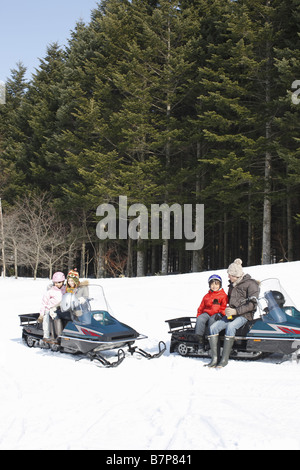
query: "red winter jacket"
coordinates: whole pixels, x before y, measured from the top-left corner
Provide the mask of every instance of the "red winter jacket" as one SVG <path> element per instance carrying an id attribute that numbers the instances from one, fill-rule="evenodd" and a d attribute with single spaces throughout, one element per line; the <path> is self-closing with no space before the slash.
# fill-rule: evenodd
<path id="1" fill-rule="evenodd" d="M 197 312 L 197 317 L 203 313 L 207 313 L 212 316 L 218 313 L 225 315 L 225 309 L 227 305 L 228 301 L 228 297 L 224 290 L 220 288 L 220 290 L 215 292 L 210 290 L 203 298 Z"/>

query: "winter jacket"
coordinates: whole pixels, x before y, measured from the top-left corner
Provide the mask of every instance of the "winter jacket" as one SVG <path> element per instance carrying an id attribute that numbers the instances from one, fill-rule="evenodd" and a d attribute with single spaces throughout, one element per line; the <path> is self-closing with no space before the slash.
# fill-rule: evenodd
<path id="1" fill-rule="evenodd" d="M 65 292 L 65 286 L 64 286 L 60 289 L 52 284 L 48 289 L 46 293 L 44 295 L 42 299 L 42 302 L 40 310 L 40 314 L 42 317 L 45 313 L 45 312 L 50 310 L 51 308 L 56 307 L 59 305 L 62 299 L 62 296 Z"/>
<path id="2" fill-rule="evenodd" d="M 218 313 L 225 314 L 225 309 L 227 305 L 228 299 L 227 295 L 223 289 L 219 289 L 221 290 L 215 292 L 211 290 L 204 296 L 200 305 L 197 312 L 197 317 L 203 313 L 207 313 L 212 316 Z"/>
<path id="3" fill-rule="evenodd" d="M 252 320 L 257 307 L 257 299 L 259 295 L 259 282 L 251 278 L 250 274 L 245 274 L 243 277 L 234 283 L 229 285 L 228 298 L 229 296 L 229 305 L 231 308 L 235 308 L 237 312 L 237 316 L 244 316 L 248 320 Z"/>
<path id="4" fill-rule="evenodd" d="M 89 288 L 88 290 L 89 282 L 86 280 L 82 281 L 78 284 L 78 285 L 73 288 L 66 286 L 66 293 L 74 293 L 78 298 L 81 297 L 88 298 L 89 296 Z"/>

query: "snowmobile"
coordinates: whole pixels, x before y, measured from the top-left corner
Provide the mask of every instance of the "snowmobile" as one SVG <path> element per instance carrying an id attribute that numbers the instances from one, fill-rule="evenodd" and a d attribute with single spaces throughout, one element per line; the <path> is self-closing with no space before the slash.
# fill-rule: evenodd
<path id="1" fill-rule="evenodd" d="M 266 357 L 275 353 L 284 356 L 295 356 L 298 362 L 300 358 L 300 313 L 282 287 L 278 279 L 266 279 L 260 283 L 260 294 L 257 303 L 258 308 L 253 321 L 248 322 L 241 328 L 237 330 L 234 345 L 230 357 L 232 359 L 255 360 Z M 169 333 L 171 334 L 170 349 L 170 353 L 178 353 L 182 356 L 187 356 L 210 357 L 209 343 L 207 337 L 210 332 L 206 331 L 205 346 L 200 349 L 197 337 L 195 335 L 195 329 L 196 317 L 181 317 L 165 321 L 169 324 Z M 224 337 L 224 331 L 220 335 L 220 344 L 222 348 Z"/>
<path id="2" fill-rule="evenodd" d="M 43 325 L 38 322 L 39 314 L 35 313 L 19 315 L 22 332 L 22 337 L 28 347 L 39 347 L 72 354 L 80 354 L 99 362 L 106 367 L 115 367 L 121 364 L 125 358 L 125 353 L 123 348 L 127 347 L 130 354 L 136 353 L 148 359 L 160 357 L 166 351 L 166 346 L 163 341 L 159 342 L 159 351 L 153 355 L 133 345 L 138 340 L 146 339 L 147 336 L 140 334 L 132 328 L 113 317 L 102 286 L 96 285 L 88 285 L 88 291 L 86 297 L 79 297 L 73 293 L 64 293 L 60 306 L 55 312 L 56 318 L 50 322 L 52 333 L 50 341 L 43 340 Z M 103 351 L 117 349 L 117 360 L 110 361 L 101 354 Z"/>

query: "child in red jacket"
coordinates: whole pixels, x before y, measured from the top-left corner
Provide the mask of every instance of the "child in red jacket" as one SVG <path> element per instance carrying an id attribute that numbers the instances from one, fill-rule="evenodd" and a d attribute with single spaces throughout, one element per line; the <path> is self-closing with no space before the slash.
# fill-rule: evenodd
<path id="1" fill-rule="evenodd" d="M 195 329 L 195 333 L 198 338 L 199 342 L 199 349 L 203 351 L 204 344 L 205 330 L 207 326 L 209 327 L 217 320 L 220 315 L 225 315 L 225 309 L 227 305 L 228 301 L 228 297 L 222 287 L 222 280 L 219 275 L 213 274 L 215 275 L 210 276 L 208 280 L 210 290 L 203 298 L 197 312 L 197 317 Z"/>

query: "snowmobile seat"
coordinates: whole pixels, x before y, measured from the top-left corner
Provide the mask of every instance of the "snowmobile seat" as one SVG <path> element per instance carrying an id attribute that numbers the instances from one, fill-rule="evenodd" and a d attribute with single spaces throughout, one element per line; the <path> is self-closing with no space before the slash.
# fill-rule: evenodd
<path id="1" fill-rule="evenodd" d="M 248 333 L 257 320 L 256 318 L 255 320 L 251 320 L 249 321 L 244 325 L 236 331 L 236 336 L 239 336 L 246 337 Z"/>
<path id="2" fill-rule="evenodd" d="M 61 310 L 59 307 L 57 310 L 57 317 L 65 322 L 72 321 L 71 313 L 70 310 L 65 311 L 61 311 Z"/>

